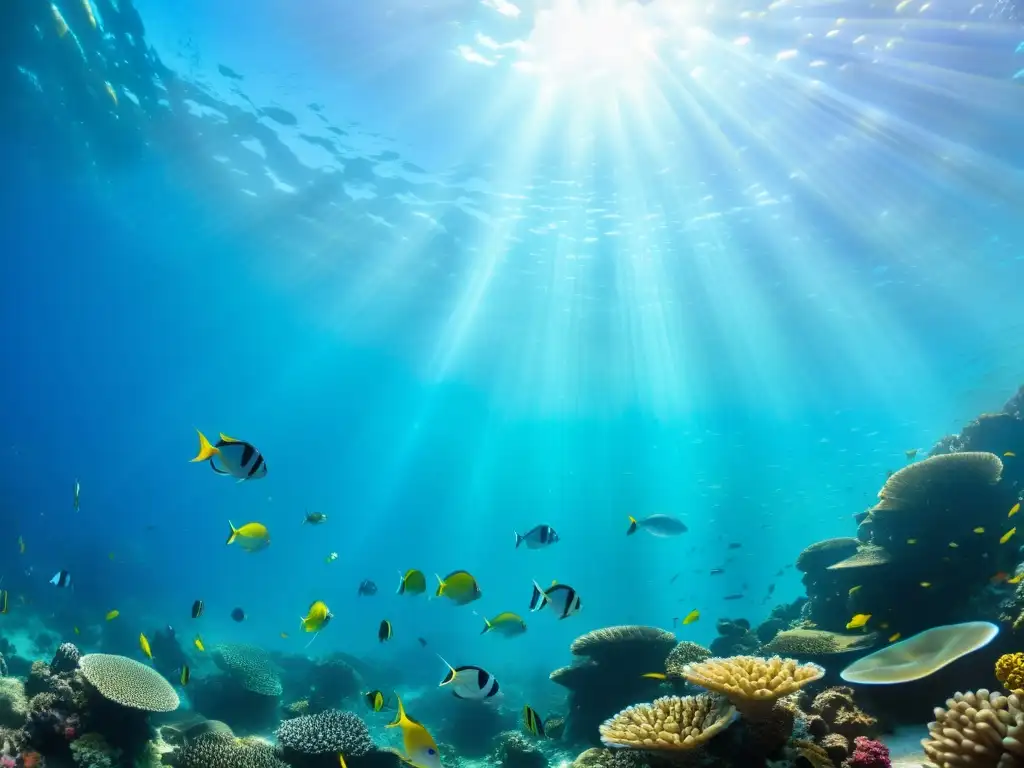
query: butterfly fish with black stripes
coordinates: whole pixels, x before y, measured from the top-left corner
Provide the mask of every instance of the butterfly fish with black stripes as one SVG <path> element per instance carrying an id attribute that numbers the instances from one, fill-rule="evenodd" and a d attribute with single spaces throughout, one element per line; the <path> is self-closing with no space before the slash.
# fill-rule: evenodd
<path id="1" fill-rule="evenodd" d="M 439 686 L 451 686 L 451 691 L 456 698 L 480 701 L 499 701 L 503 696 L 498 681 L 487 671 L 477 666 L 467 666 L 453 667 L 442 657 L 438 655 L 442 662 L 447 666 L 449 671 Z"/>
<path id="2" fill-rule="evenodd" d="M 197 430 L 199 438 L 199 450 L 195 458 L 191 459 L 193 463 L 209 461 L 211 467 L 216 474 L 229 475 L 237 479 L 239 483 L 249 480 L 265 477 L 267 473 L 267 465 L 262 454 L 250 443 L 232 438 L 220 432 L 220 438 L 216 444 L 211 444 L 202 432 Z"/>

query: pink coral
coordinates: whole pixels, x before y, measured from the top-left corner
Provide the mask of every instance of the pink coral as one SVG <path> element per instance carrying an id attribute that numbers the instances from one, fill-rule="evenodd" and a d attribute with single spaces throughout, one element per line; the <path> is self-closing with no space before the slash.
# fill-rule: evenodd
<path id="1" fill-rule="evenodd" d="M 891 768 L 891 763 L 889 749 L 880 742 L 860 735 L 854 741 L 855 748 L 853 753 L 843 764 L 843 768 Z"/>
<path id="2" fill-rule="evenodd" d="M 15 768 L 16 764 L 16 760 L 12 757 L 6 755 L 4 756 L 0 756 L 0 768 Z"/>

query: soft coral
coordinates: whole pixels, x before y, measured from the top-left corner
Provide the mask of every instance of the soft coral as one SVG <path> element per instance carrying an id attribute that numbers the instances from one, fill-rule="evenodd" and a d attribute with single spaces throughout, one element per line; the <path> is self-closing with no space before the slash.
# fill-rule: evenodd
<path id="1" fill-rule="evenodd" d="M 891 768 L 891 763 L 889 749 L 880 742 L 860 735 L 854 740 L 855 748 L 853 754 L 843 762 L 843 768 Z"/>

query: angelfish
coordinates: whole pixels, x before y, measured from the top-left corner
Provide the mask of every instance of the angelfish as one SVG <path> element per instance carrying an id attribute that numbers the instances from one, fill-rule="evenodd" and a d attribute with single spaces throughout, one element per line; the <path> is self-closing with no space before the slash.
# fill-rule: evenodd
<path id="1" fill-rule="evenodd" d="M 569 586 L 555 582 L 546 590 L 542 589 L 534 580 L 530 608 L 531 612 L 540 610 L 549 604 L 557 614 L 559 619 L 564 619 L 578 612 L 581 607 L 581 602 L 576 590 Z"/>

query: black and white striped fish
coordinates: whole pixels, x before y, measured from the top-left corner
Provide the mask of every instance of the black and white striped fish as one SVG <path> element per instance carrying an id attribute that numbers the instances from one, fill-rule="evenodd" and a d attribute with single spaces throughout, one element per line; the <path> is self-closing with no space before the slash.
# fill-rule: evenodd
<path id="1" fill-rule="evenodd" d="M 536 526 L 524 535 L 521 535 L 514 531 L 517 549 L 524 541 L 529 549 L 537 549 L 546 547 L 559 541 L 559 537 L 556 531 L 550 525 L 542 524 Z"/>
<path id="2" fill-rule="evenodd" d="M 50 583 L 59 588 L 66 588 L 71 586 L 72 580 L 70 573 L 65 570 L 60 570 L 51 578 Z"/>
<path id="3" fill-rule="evenodd" d="M 267 465 L 262 454 L 250 443 L 232 438 L 220 432 L 220 438 L 216 444 L 211 444 L 201 431 L 197 430 L 200 444 L 197 456 L 190 461 L 194 462 L 209 461 L 211 467 L 216 474 L 233 476 L 240 482 L 265 477 L 267 473 Z"/>
<path id="4" fill-rule="evenodd" d="M 458 698 L 470 700 L 487 700 L 496 701 L 503 695 L 498 682 L 492 675 L 482 668 L 475 666 L 461 666 L 457 668 L 451 666 L 444 658 L 439 656 L 442 662 L 450 669 L 439 686 L 451 685 L 453 694 Z"/>
<path id="5" fill-rule="evenodd" d="M 537 611 L 550 604 L 560 619 L 564 619 L 578 612 L 581 608 L 581 601 L 575 589 L 569 586 L 555 582 L 546 590 L 542 589 L 534 580 L 533 591 L 530 606 L 530 611 Z"/>

